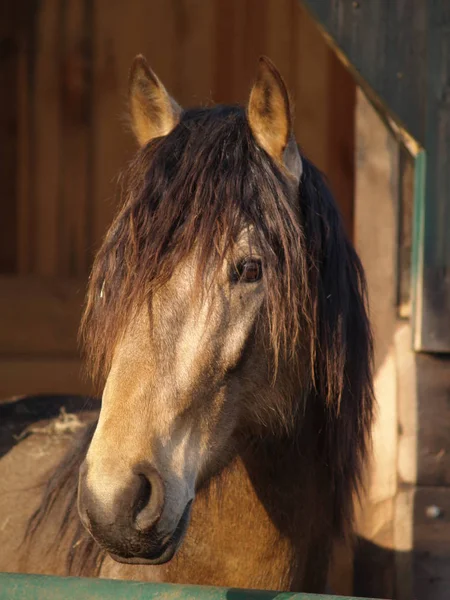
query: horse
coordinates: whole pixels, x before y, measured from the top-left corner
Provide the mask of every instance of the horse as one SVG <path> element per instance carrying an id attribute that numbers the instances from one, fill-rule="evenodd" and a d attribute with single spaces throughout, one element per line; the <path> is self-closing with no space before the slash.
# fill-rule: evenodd
<path id="1" fill-rule="evenodd" d="M 19 498 L 0 469 L 0 476 L 8 488 L 10 519 L 24 523 L 31 514 L 22 542 L 13 551 L 11 537 L 0 544 L 0 567 L 15 570 L 263 589 L 315 592 L 324 591 L 334 541 L 351 539 L 354 508 L 370 447 L 370 432 L 373 414 L 372 345 L 364 272 L 358 256 L 346 234 L 336 203 L 323 175 L 302 152 L 293 134 L 293 106 L 283 79 L 270 60 L 261 56 L 247 106 L 216 106 L 182 110 L 141 55 L 135 57 L 129 76 L 129 116 L 139 148 L 122 176 L 120 208 L 96 256 L 91 273 L 81 331 L 86 363 L 102 395 L 99 416 L 87 424 L 64 458 L 59 458 L 38 495 L 39 473 L 29 474 L 32 499 L 27 505 L 28 515 L 14 513 Z M 9 473 L 20 464 L 10 458 Z M 16 539 L 25 527 L 13 526 Z"/>

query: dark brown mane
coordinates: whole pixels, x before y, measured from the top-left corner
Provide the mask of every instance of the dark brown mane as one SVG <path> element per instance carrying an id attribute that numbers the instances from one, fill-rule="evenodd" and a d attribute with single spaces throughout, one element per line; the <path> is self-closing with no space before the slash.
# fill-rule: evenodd
<path id="1" fill-rule="evenodd" d="M 95 261 L 88 293 L 88 301 L 82 328 L 89 362 L 95 376 L 107 372 L 114 344 L 132 309 L 151 297 L 152 292 L 169 278 L 174 269 L 195 246 L 199 254 L 199 282 L 207 270 L 214 269 L 241 232 L 243 225 L 253 226 L 264 261 L 267 303 L 267 313 L 270 319 L 272 343 L 276 353 L 281 348 L 295 352 L 300 330 L 313 326 L 313 309 L 308 278 L 308 264 L 304 233 L 296 215 L 291 191 L 284 178 L 268 155 L 258 147 L 252 135 L 243 109 L 236 107 L 216 107 L 211 109 L 193 109 L 185 112 L 179 125 L 166 137 L 150 143 L 139 152 L 124 175 L 123 190 L 123 207 L 116 219 Z M 99 293 L 103 287 L 104 294 L 101 302 Z"/>
<path id="2" fill-rule="evenodd" d="M 320 172 L 303 156 L 303 173 L 297 190 L 263 149 L 259 148 L 252 134 L 243 109 L 230 106 L 184 111 L 180 124 L 168 135 L 152 142 L 139 151 L 122 179 L 123 206 L 112 226 L 94 263 L 82 327 L 82 336 L 93 375 L 101 380 L 108 371 L 114 346 L 134 308 L 151 298 L 154 291 L 170 277 L 178 263 L 195 248 L 199 255 L 199 281 L 207 270 L 214 270 L 238 236 L 244 225 L 253 227 L 264 263 L 265 301 L 275 357 L 281 352 L 288 357 L 307 357 L 306 379 L 302 383 L 314 416 L 317 446 L 312 453 L 318 464 L 325 466 L 332 487 L 334 532 L 344 534 L 352 517 L 352 497 L 360 482 L 372 417 L 372 337 L 366 311 L 366 286 L 361 264 L 344 231 L 336 205 Z M 60 489 L 64 489 L 71 463 L 66 466 Z M 300 398 L 291 415 L 304 408 Z"/>

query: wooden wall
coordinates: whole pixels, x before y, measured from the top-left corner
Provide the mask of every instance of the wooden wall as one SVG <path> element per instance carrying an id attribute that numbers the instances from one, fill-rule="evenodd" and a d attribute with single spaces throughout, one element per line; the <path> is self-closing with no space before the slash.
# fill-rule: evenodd
<path id="1" fill-rule="evenodd" d="M 360 538 L 355 550 L 353 594 L 359 597 L 432 600 L 443 600 L 449 598 L 450 580 L 450 448 L 449 434 L 450 414 L 450 358 L 445 355 L 431 355 L 413 352 L 411 321 L 406 287 L 409 276 L 405 270 L 412 208 L 412 175 L 414 158 L 409 156 L 362 91 L 358 89 L 356 110 L 355 243 L 366 272 L 375 342 L 375 390 L 377 401 L 377 416 L 373 432 L 373 451 L 365 495 L 359 507 L 357 532 Z"/>
<path id="2" fill-rule="evenodd" d="M 143 53 L 171 93 L 183 106 L 246 102 L 259 55 L 270 55 L 284 75 L 296 105 L 296 134 L 306 153 L 329 175 L 350 231 L 352 227 L 353 165 L 353 116 L 356 85 L 327 45 L 298 0 L 19 0 L 0 0 L 0 172 L 2 184 L 0 212 L 0 396 L 44 392 L 75 392 L 90 389 L 79 376 L 80 366 L 76 338 L 85 285 L 93 257 L 116 209 L 115 180 L 136 147 L 126 120 L 126 94 L 128 70 L 134 55 Z"/>
<path id="3" fill-rule="evenodd" d="M 126 89 L 128 69 L 135 54 L 142 52 L 173 95 L 183 105 L 245 102 L 260 53 L 269 55 L 281 70 L 296 102 L 296 129 L 299 141 L 314 161 L 329 175 L 350 225 L 353 176 L 353 82 L 325 43 L 297 0 L 44 0 L 38 2 L 19 0 L 14 11 L 10 2 L 4 3 L 3 39 L 0 75 L 2 84 L 1 115 L 3 122 L 1 132 L 3 187 L 0 258 L 1 273 L 67 277 L 85 277 L 95 251 L 115 211 L 115 177 L 133 152 L 134 144 L 126 125 Z"/>

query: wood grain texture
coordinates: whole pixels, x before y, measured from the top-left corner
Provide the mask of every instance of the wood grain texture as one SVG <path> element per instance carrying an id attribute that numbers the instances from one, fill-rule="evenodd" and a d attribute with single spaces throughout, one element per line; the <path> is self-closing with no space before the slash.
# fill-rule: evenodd
<path id="1" fill-rule="evenodd" d="M 60 90 L 62 29 L 61 20 L 61 2 L 57 0 L 47 0 L 41 5 L 37 15 L 37 32 L 36 36 L 33 93 L 32 149 L 33 155 L 33 222 L 34 230 L 32 252 L 33 272 L 45 276 L 56 276 L 58 272 L 59 248 L 58 250 L 59 233 L 60 179 L 61 157 L 61 142 L 60 115 L 61 109 Z"/>
<path id="2" fill-rule="evenodd" d="M 418 407 L 417 422 L 418 429 L 417 434 L 417 481 L 418 485 L 441 486 L 450 486 L 450 357 L 418 354 L 416 360 Z"/>
<path id="3" fill-rule="evenodd" d="M 91 385 L 83 378 L 81 362 L 76 359 L 1 359 L 0 364 L 0 397 L 4 398 L 8 397 L 31 394 L 65 394 L 92 394 Z"/>
<path id="4" fill-rule="evenodd" d="M 0 313 L 1 317 L 0 338 L 0 354 L 3 358 L 17 356 L 54 356 L 78 357 L 77 332 L 83 303 L 84 289 L 84 281 L 27 277 L 16 278 L 2 276 L 0 280 Z"/>
<path id="5" fill-rule="evenodd" d="M 377 404 L 376 420 L 372 431 L 373 449 L 365 492 L 359 508 L 357 523 L 357 531 L 362 540 L 355 548 L 355 585 L 354 594 L 359 596 L 392 598 L 395 580 L 394 527 L 397 487 L 398 418 L 397 407 L 397 359 L 394 339 L 397 330 L 396 295 L 396 264 L 398 164 L 398 144 L 386 127 L 380 117 L 363 92 L 359 88 L 356 95 L 355 152 L 356 171 L 355 186 L 355 244 L 365 270 L 367 279 L 371 320 L 374 333 L 374 385 Z"/>
<path id="6" fill-rule="evenodd" d="M 91 3 L 72 0 L 63 4 L 62 25 L 65 33 L 62 41 L 61 110 L 61 174 L 58 228 L 58 275 L 67 277 L 84 275 L 89 267 L 88 249 L 91 243 L 88 222 L 88 206 L 92 203 L 91 168 L 90 163 L 92 159 L 91 144 L 92 109 L 91 97 L 92 69 L 92 37 L 90 29 L 91 13 Z"/>
<path id="7" fill-rule="evenodd" d="M 12 31 L 4 31 L 0 25 L 0 87 L 2 91 L 0 97 L 0 180 L 2 184 L 2 194 L 3 200 L 0 206 L 0 219 L 2 223 L 3 233 L 0 237 L 0 272 L 7 273 L 15 273 L 17 266 L 17 206 L 15 200 L 17 192 L 17 181 L 16 172 L 18 167 L 16 158 L 18 138 L 18 84 L 17 79 L 19 75 L 18 63 L 19 59 L 19 50 L 16 38 Z"/>
<path id="8" fill-rule="evenodd" d="M 450 243 L 448 233 L 450 218 L 450 172 L 448 168 L 450 153 L 450 70 L 448 58 L 450 54 L 450 4 L 445 0 L 421 0 L 381 2 L 353 2 L 349 0 L 304 0 L 307 5 L 331 37 L 333 43 L 342 51 L 354 74 L 365 87 L 370 90 L 381 109 L 417 140 L 427 153 L 427 164 L 425 194 L 417 200 L 416 212 L 420 211 L 420 223 L 414 243 L 416 261 L 413 267 L 414 312 L 413 317 L 415 350 L 431 352 L 450 352 L 450 322 L 447 316 L 450 309 Z"/>
<path id="9" fill-rule="evenodd" d="M 330 102 L 328 85 L 329 71 L 329 50 L 317 28 L 311 18 L 304 10 L 296 11 L 294 25 L 295 31 L 297 62 L 297 75 L 293 92 L 295 100 L 297 140 L 309 158 L 321 169 L 326 172 L 328 165 L 327 144 L 329 140 L 328 133 L 328 107 Z"/>
<path id="10" fill-rule="evenodd" d="M 414 597 L 424 600 L 447 600 L 449 595 L 450 581 L 450 489 L 446 487 L 420 487 L 415 491 L 414 506 L 414 547 L 412 559 L 412 570 L 411 574 Z M 436 514 L 436 508 L 439 514 L 435 519 L 429 514 Z"/>
<path id="11" fill-rule="evenodd" d="M 11 74 L 4 64 L 3 77 L 11 81 L 11 94 L 17 94 L 18 101 L 3 97 L 10 113 L 18 116 L 11 144 L 3 144 L 5 177 L 11 188 L 10 201 L 4 210 L 4 234 L 2 238 L 9 266 L 4 272 L 66 277 L 87 275 L 91 262 L 117 207 L 116 181 L 121 170 L 137 148 L 128 129 L 126 103 L 128 70 L 134 55 L 143 53 L 171 93 L 184 106 L 203 105 L 215 102 L 245 104 L 255 75 L 258 57 L 263 54 L 272 57 L 286 80 L 296 106 L 295 131 L 304 150 L 329 177 L 351 232 L 352 176 L 351 156 L 354 83 L 326 45 L 315 24 L 297 0 L 181 0 L 176 2 L 136 0 L 126 5 L 119 0 L 44 0 L 38 4 L 31 1 L 16 14 L 26 25 L 9 34 L 17 54 Z"/>
<path id="12" fill-rule="evenodd" d="M 333 51 L 329 47 L 328 52 L 328 82 L 327 87 L 328 91 L 327 112 L 328 123 L 327 140 L 327 161 L 325 171 L 337 199 L 349 235 L 353 238 L 354 228 L 355 155 L 355 121 L 356 99 L 356 86 L 351 73 L 347 70 Z"/>
<path id="13" fill-rule="evenodd" d="M 18 89 L 17 96 L 17 112 L 18 116 L 17 131 L 17 152 L 15 156 L 16 182 L 17 195 L 9 200 L 17 205 L 17 245 L 16 249 L 17 255 L 16 274 L 28 274 L 32 271 L 31 246 L 33 239 L 32 231 L 33 223 L 32 217 L 31 180 L 32 173 L 31 162 L 32 158 L 30 133 L 31 129 L 32 115 L 31 83 L 29 75 L 31 71 L 32 59 L 30 55 L 31 35 L 21 35 L 19 39 L 18 71 L 17 80 Z"/>
<path id="14" fill-rule="evenodd" d="M 450 352 L 450 321 L 448 317 L 450 310 L 450 168 L 450 4 L 444 0 L 432 0 L 427 6 L 428 44 L 427 49 L 426 116 L 425 148 L 426 152 L 426 176 L 425 193 L 421 200 L 421 226 L 418 230 L 419 234 L 414 242 L 417 246 L 417 262 L 413 267 L 413 273 L 415 277 L 414 288 L 420 299 L 420 309 L 414 314 L 415 336 L 415 346 L 417 350 L 433 352 Z"/>
<path id="15" fill-rule="evenodd" d="M 426 57 L 425 48 L 427 35 L 426 0 L 375 2 L 344 0 L 303 0 L 352 63 L 355 72 L 361 76 L 419 142 L 424 143 L 425 137 L 425 113 Z"/>

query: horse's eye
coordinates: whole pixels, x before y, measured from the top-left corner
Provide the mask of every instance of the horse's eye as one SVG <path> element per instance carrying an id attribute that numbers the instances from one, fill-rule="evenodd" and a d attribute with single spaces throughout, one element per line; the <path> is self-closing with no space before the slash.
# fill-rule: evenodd
<path id="1" fill-rule="evenodd" d="M 262 266 L 260 260 L 252 259 L 246 259 L 239 264 L 233 274 L 232 278 L 234 282 L 252 283 L 256 282 L 260 280 L 262 276 Z"/>

